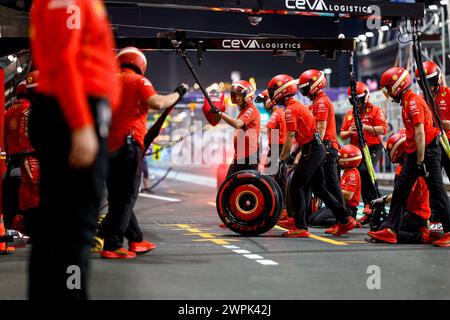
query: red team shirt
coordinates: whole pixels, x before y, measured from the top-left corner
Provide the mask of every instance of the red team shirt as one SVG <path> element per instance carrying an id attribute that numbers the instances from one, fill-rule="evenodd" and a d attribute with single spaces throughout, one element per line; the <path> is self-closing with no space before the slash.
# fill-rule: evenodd
<path id="1" fill-rule="evenodd" d="M 359 205 L 361 192 L 361 181 L 360 174 L 357 168 L 351 168 L 344 171 L 340 180 L 340 185 L 342 190 L 349 191 L 354 193 L 353 197 L 346 202 L 347 207 L 355 208 Z"/>
<path id="2" fill-rule="evenodd" d="M 361 113 L 362 123 L 369 126 L 382 126 L 384 130 L 384 135 L 387 131 L 387 123 L 383 112 L 380 108 L 369 103 L 367 103 L 367 107 L 365 111 Z M 350 127 L 355 125 L 355 120 L 353 110 L 349 110 L 346 114 L 340 131 L 349 131 Z M 372 132 L 368 132 L 364 131 L 364 136 L 368 146 L 379 145 L 382 140 L 382 136 L 380 135 L 378 136 Z M 350 144 L 357 146 L 359 146 L 358 135 L 354 134 L 350 136 Z"/>
<path id="3" fill-rule="evenodd" d="M 435 102 L 438 114 L 441 120 L 445 120 L 450 121 L 450 88 L 442 86 L 441 86 L 439 91 L 435 98 Z M 446 134 L 449 139 L 450 139 L 450 130 L 446 130 Z"/>
<path id="4" fill-rule="evenodd" d="M 244 122 L 244 127 L 235 130 L 234 139 L 234 147 L 235 151 L 234 158 L 236 160 L 250 157 L 251 156 L 258 152 L 259 143 L 260 123 L 260 114 L 256 106 L 252 103 L 247 103 L 245 107 L 239 114 L 238 118 Z M 241 144 L 244 140 L 244 148 L 241 147 Z"/>
<path id="5" fill-rule="evenodd" d="M 327 121 L 327 125 L 323 141 L 331 141 L 331 144 L 334 149 L 339 150 L 339 145 L 337 141 L 336 134 L 336 124 L 335 117 L 334 108 L 330 99 L 324 92 L 319 92 L 315 97 L 313 103 L 310 108 L 312 112 L 316 122 L 323 121 Z"/>
<path id="6" fill-rule="evenodd" d="M 288 102 L 286 108 L 286 125 L 287 131 L 295 131 L 295 138 L 297 143 L 300 147 L 312 141 L 316 132 L 316 123 L 314 118 L 308 108 L 299 102 L 292 98 Z"/>
<path id="7" fill-rule="evenodd" d="M 34 151 L 28 136 L 28 119 L 31 103 L 26 99 L 19 99 L 6 111 L 4 121 L 4 126 L 5 146 L 7 154 L 10 155 L 21 153 Z"/>
<path id="8" fill-rule="evenodd" d="M 439 130 L 433 126 L 432 114 L 423 98 L 409 89 L 404 95 L 401 103 L 402 107 L 402 116 L 406 131 L 406 149 L 408 154 L 414 153 L 417 149 L 415 141 L 415 125 L 422 123 L 424 124 L 425 138 L 426 145 L 433 141 L 439 134 Z"/>
<path id="9" fill-rule="evenodd" d="M 414 184 L 407 200 L 406 207 L 406 211 L 414 213 L 426 220 L 430 219 L 431 214 L 431 210 L 429 204 L 429 191 L 425 181 L 423 177 L 419 177 Z M 401 172 L 403 166 L 399 165 L 396 170 L 396 175 L 399 175 Z"/>
<path id="10" fill-rule="evenodd" d="M 283 109 L 279 108 L 275 108 L 267 124 L 266 123 L 266 128 L 271 129 L 271 130 L 278 129 L 279 131 L 279 141 L 272 141 L 272 132 L 269 133 L 268 140 L 270 145 L 274 144 L 278 144 L 283 145 L 286 141 L 286 124 L 285 113 Z"/>
<path id="11" fill-rule="evenodd" d="M 147 122 L 148 107 L 147 100 L 157 93 L 149 80 L 129 69 L 123 69 L 120 75 L 120 80 L 123 90 L 119 106 L 112 114 L 112 121 L 109 139 L 109 148 L 110 152 L 118 151 L 125 143 L 127 135 L 132 134 L 136 142 L 144 149 L 144 139 L 147 131 L 146 120 Z"/>
<path id="12" fill-rule="evenodd" d="M 108 98 L 113 108 L 117 104 L 120 92 L 117 76 L 117 66 L 115 61 L 113 36 L 109 24 L 107 13 L 102 2 L 98 0 L 34 0 L 31 12 L 31 26 L 30 33 L 33 61 L 40 72 L 39 86 L 36 91 L 57 99 L 67 122 L 71 129 L 81 128 L 94 122 L 87 99 L 90 96 Z M 79 12 L 80 19 L 76 19 Z"/>

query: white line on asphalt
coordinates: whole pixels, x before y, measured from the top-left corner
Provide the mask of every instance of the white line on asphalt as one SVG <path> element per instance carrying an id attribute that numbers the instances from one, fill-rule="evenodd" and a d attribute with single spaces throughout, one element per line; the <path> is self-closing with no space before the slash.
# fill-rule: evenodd
<path id="1" fill-rule="evenodd" d="M 160 196 L 154 195 L 149 194 L 139 193 L 139 196 L 147 198 L 157 199 L 160 200 L 172 202 L 180 202 L 181 200 L 173 198 Z"/>
<path id="2" fill-rule="evenodd" d="M 240 254 L 251 254 L 251 252 L 247 250 L 243 250 L 242 249 L 238 250 L 233 250 L 235 253 Z"/>
<path id="3" fill-rule="evenodd" d="M 244 258 L 245 257 L 249 259 L 255 260 L 259 260 L 264 259 L 262 256 L 255 254 L 244 254 Z"/>
<path id="4" fill-rule="evenodd" d="M 257 260 L 255 261 L 263 265 L 278 265 L 278 263 L 272 260 Z"/>
<path id="5" fill-rule="evenodd" d="M 231 249 L 239 249 L 239 247 L 235 245 L 223 245 L 224 248 Z"/>
<path id="6" fill-rule="evenodd" d="M 268 266 L 273 265 L 278 265 L 278 263 L 272 260 L 265 259 L 261 256 L 256 254 L 253 254 L 249 251 L 244 249 L 240 249 L 238 246 L 234 245 L 223 245 L 224 248 L 229 249 L 238 254 L 242 254 L 242 256 L 251 260 L 258 262 L 259 264 Z"/>

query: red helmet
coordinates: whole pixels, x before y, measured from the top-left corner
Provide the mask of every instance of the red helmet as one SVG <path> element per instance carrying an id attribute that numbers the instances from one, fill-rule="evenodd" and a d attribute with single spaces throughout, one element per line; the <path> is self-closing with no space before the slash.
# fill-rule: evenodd
<path id="1" fill-rule="evenodd" d="M 361 150 L 357 147 L 353 145 L 344 145 L 339 151 L 340 156 L 339 160 L 339 164 L 341 168 L 345 168 L 345 169 L 358 167 L 360 164 L 362 160 L 362 154 Z"/>
<path id="2" fill-rule="evenodd" d="M 437 64 L 432 61 L 427 61 L 423 63 L 423 67 L 427 80 L 429 80 L 435 77 L 438 78 L 440 78 L 440 73 L 441 73 L 440 69 Z M 420 79 L 419 70 L 417 69 L 416 68 L 415 75 L 418 81 L 420 81 Z"/>
<path id="3" fill-rule="evenodd" d="M 357 82 L 356 91 L 357 98 L 360 103 L 360 105 L 364 105 L 369 101 L 370 93 L 368 86 L 365 83 L 361 82 Z M 348 90 L 348 96 L 350 100 L 351 98 L 351 87 L 349 87 Z"/>
<path id="4" fill-rule="evenodd" d="M 26 96 L 27 94 L 27 90 L 26 81 L 24 80 L 17 85 L 16 90 L 16 96 L 18 97 L 22 96 Z"/>
<path id="5" fill-rule="evenodd" d="M 300 75 L 299 82 L 299 88 L 301 92 L 304 96 L 317 94 L 319 91 L 326 87 L 327 81 L 323 72 L 315 69 L 311 69 L 304 72 Z"/>
<path id="6" fill-rule="evenodd" d="M 28 92 L 32 91 L 38 86 L 39 78 L 39 72 L 40 71 L 36 70 L 28 74 L 27 78 L 26 79 L 26 88 Z"/>
<path id="7" fill-rule="evenodd" d="M 386 147 L 389 153 L 391 159 L 393 163 L 398 163 L 400 158 L 406 153 L 406 132 L 401 130 L 400 132 L 393 135 L 387 140 L 387 144 Z"/>
<path id="8" fill-rule="evenodd" d="M 423 63 L 423 67 L 427 81 L 432 88 L 434 94 L 437 94 L 440 88 L 441 84 L 441 71 L 438 65 L 432 61 L 427 61 Z M 416 69 L 415 74 L 418 81 L 420 82 L 420 78 L 419 71 L 420 70 Z"/>
<path id="9" fill-rule="evenodd" d="M 254 100 L 255 92 L 255 90 L 251 83 L 245 80 L 241 80 L 232 84 L 231 87 L 230 91 L 231 95 L 237 94 L 241 94 L 245 97 L 243 97 L 246 102 L 250 102 Z"/>
<path id="10" fill-rule="evenodd" d="M 271 79 L 268 84 L 268 92 L 270 99 L 274 102 L 279 101 L 284 98 L 292 96 L 296 94 L 298 90 L 297 86 L 298 82 L 292 77 L 288 75 L 282 74 L 283 75 L 278 75 Z"/>
<path id="11" fill-rule="evenodd" d="M 401 67 L 393 67 L 384 72 L 381 78 L 380 85 L 383 90 L 384 94 L 388 97 L 398 97 L 411 86 L 412 82 L 411 76 L 407 70 Z"/>
<path id="12" fill-rule="evenodd" d="M 147 67 L 147 61 L 146 57 L 144 53 L 138 49 L 134 47 L 126 47 L 117 54 L 116 58 L 119 64 L 123 68 L 129 68 L 133 70 L 139 74 L 144 75 L 146 71 Z"/>

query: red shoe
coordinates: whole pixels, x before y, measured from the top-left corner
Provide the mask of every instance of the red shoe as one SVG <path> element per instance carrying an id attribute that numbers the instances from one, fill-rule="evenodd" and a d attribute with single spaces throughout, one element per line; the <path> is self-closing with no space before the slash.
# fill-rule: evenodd
<path id="1" fill-rule="evenodd" d="M 281 235 L 282 237 L 293 238 L 305 238 L 310 236 L 310 232 L 309 231 L 304 229 L 299 229 L 295 228 L 285 232 Z"/>
<path id="2" fill-rule="evenodd" d="M 120 248 L 120 249 L 113 251 L 106 251 L 104 249 L 101 253 L 101 257 L 105 259 L 131 259 L 136 258 L 136 253 L 129 251 L 124 248 Z"/>
<path id="3" fill-rule="evenodd" d="M 326 230 L 325 231 L 326 234 L 335 234 L 337 232 L 338 228 L 338 224 L 336 224 Z"/>
<path id="4" fill-rule="evenodd" d="M 358 226 L 360 226 L 360 225 L 353 217 L 349 216 L 346 224 L 339 224 L 338 223 L 336 232 L 333 233 L 333 235 L 338 236 L 344 235 L 346 233 Z"/>
<path id="5" fill-rule="evenodd" d="M 367 224 L 368 222 L 369 224 L 369 216 L 367 215 L 362 216 L 359 220 L 358 218 L 357 222 L 361 225 L 362 228 L 362 226 Z"/>
<path id="6" fill-rule="evenodd" d="M 448 233 L 445 233 L 443 237 L 442 237 L 438 240 L 432 243 L 436 247 L 450 247 L 450 232 L 446 232 Z"/>
<path id="7" fill-rule="evenodd" d="M 292 218 L 288 218 L 284 220 L 279 220 L 277 224 L 279 226 L 285 229 L 291 230 L 296 229 L 294 219 Z"/>
<path id="8" fill-rule="evenodd" d="M 396 244 L 397 242 L 396 235 L 394 232 L 387 228 L 384 228 L 384 229 L 377 231 L 369 231 L 368 234 L 370 237 L 378 241 L 392 244 Z"/>
<path id="9" fill-rule="evenodd" d="M 279 220 L 282 220 L 290 218 L 288 216 L 287 211 L 288 210 L 284 209 L 281 215 Z"/>
<path id="10" fill-rule="evenodd" d="M 129 242 L 129 251 L 133 252 L 137 254 L 143 254 L 148 252 L 156 248 L 158 246 L 157 245 L 148 241 L 144 240 L 140 242 Z"/>
<path id="11" fill-rule="evenodd" d="M 227 229 L 227 226 L 224 224 L 219 224 L 219 228 L 226 229 Z"/>
<path id="12" fill-rule="evenodd" d="M 426 244 L 432 244 L 436 241 L 437 241 L 442 237 L 442 233 L 436 232 L 431 230 L 426 227 L 424 227 L 420 229 L 421 243 Z"/>

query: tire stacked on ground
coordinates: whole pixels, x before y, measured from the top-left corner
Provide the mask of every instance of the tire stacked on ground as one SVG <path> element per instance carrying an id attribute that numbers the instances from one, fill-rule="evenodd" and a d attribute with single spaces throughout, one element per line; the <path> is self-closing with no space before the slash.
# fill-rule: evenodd
<path id="1" fill-rule="evenodd" d="M 284 207 L 283 192 L 279 186 L 272 177 L 262 174 L 257 171 L 240 171 L 231 176 L 223 182 L 218 191 L 216 201 L 216 207 L 220 218 L 225 225 L 231 230 L 239 234 L 247 236 L 254 236 L 262 234 L 270 230 L 276 225 Z"/>

